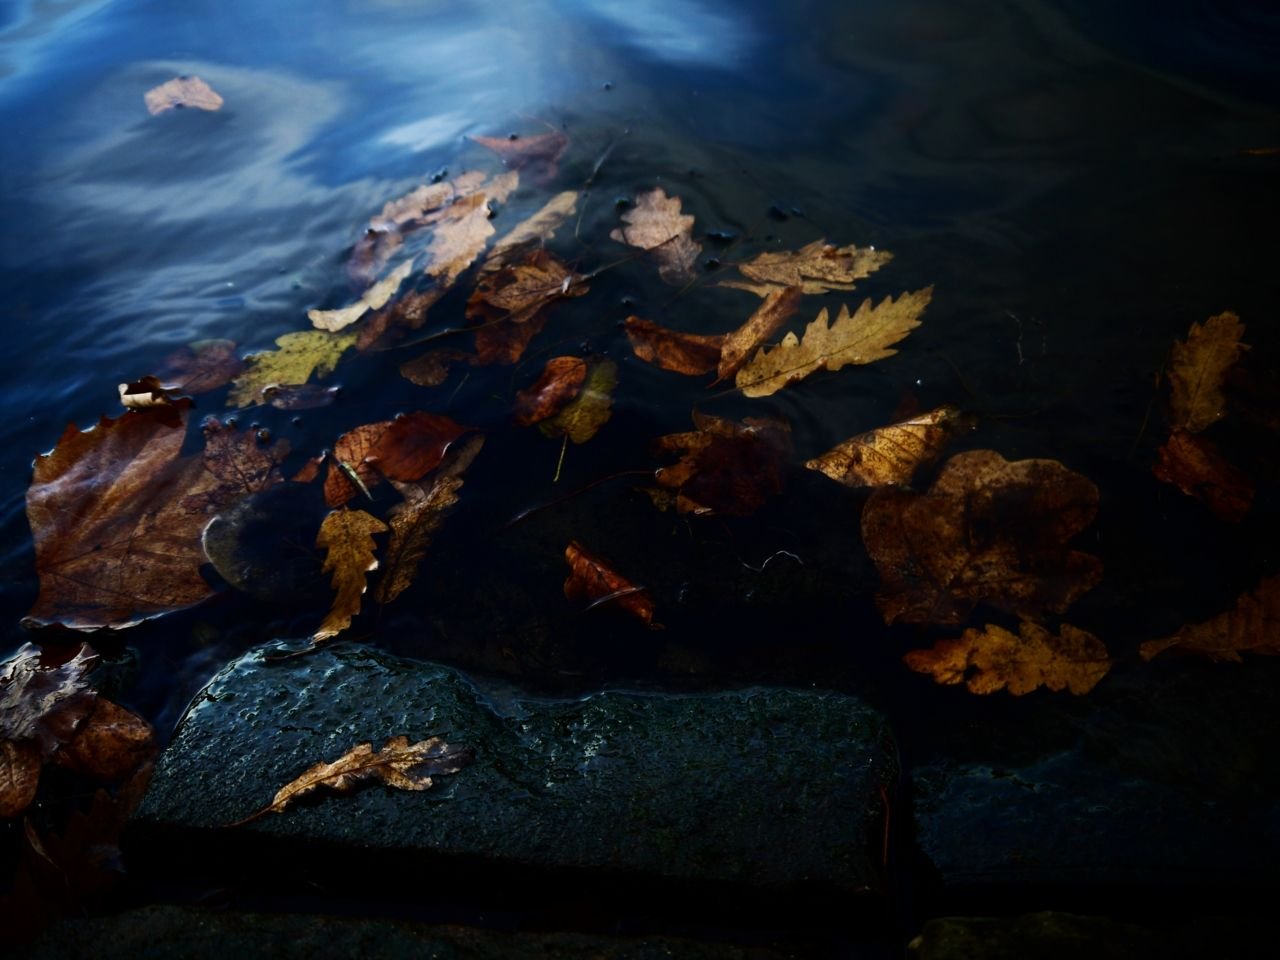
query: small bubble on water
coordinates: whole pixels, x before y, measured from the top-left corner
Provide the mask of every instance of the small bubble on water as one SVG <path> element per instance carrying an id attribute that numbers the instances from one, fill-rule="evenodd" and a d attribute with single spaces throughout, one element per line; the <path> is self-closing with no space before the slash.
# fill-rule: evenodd
<path id="1" fill-rule="evenodd" d="M 605 91 L 609 91 L 613 89 L 613 82 L 607 81 L 602 84 L 602 89 Z"/>
<path id="2" fill-rule="evenodd" d="M 268 428 L 259 428 L 256 433 L 257 440 L 263 443 L 271 442 L 272 437 L 272 431 Z"/>

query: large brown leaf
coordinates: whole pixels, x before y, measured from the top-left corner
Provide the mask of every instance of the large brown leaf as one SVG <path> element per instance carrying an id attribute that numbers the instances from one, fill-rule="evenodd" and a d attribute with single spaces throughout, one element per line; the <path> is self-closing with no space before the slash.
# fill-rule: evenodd
<path id="1" fill-rule="evenodd" d="M 1102 566 L 1095 556 L 1070 549 L 1067 543 L 1093 521 L 1099 496 L 1093 482 L 1052 460 L 1007 461 L 994 451 L 978 450 L 952 456 L 927 494 L 917 494 L 891 488 L 878 489 L 866 502 L 862 515 L 863 540 L 881 575 L 883 586 L 876 599 L 886 622 L 955 624 L 964 621 L 979 602 L 1034 620 L 1047 611 L 1061 613 L 1101 578 Z"/>
<path id="2" fill-rule="evenodd" d="M 659 265 L 659 274 L 663 281 L 675 285 L 682 285 L 693 276 L 693 267 L 702 247 L 692 239 L 693 216 L 681 213 L 681 200 L 677 197 L 667 197 L 663 188 L 656 188 L 648 192 L 637 195 L 634 206 L 621 215 L 626 226 L 613 230 L 610 235 L 612 239 L 650 252 Z"/>
<path id="3" fill-rule="evenodd" d="M 476 364 L 510 364 L 518 361 L 531 340 L 544 327 L 546 308 L 564 298 L 582 296 L 589 289 L 580 277 L 545 250 L 535 250 L 525 259 L 482 277 L 467 304 L 466 317 L 475 328 Z"/>
<path id="4" fill-rule="evenodd" d="M 1239 662 L 1242 651 L 1264 655 L 1280 655 L 1280 575 L 1263 578 L 1253 592 L 1240 595 L 1232 608 L 1202 623 L 1186 625 L 1170 636 L 1141 643 L 1139 653 L 1147 661 L 1169 649 L 1200 655 L 1214 661 Z"/>
<path id="5" fill-rule="evenodd" d="M 807 468 L 819 471 L 837 482 L 852 488 L 907 485 L 919 467 L 936 459 L 946 442 L 958 414 L 954 407 L 944 406 L 920 415 L 852 437 L 821 456 L 805 462 Z"/>
<path id="6" fill-rule="evenodd" d="M 382 521 L 362 511 L 343 508 L 329 513 L 322 523 L 316 542 L 316 546 L 327 551 L 323 572 L 332 574 L 331 582 L 336 594 L 331 609 L 312 638 L 318 641 L 337 635 L 348 627 L 361 608 L 361 599 L 367 587 L 366 574 L 378 567 L 372 534 L 387 532 L 388 528 Z"/>
<path id="7" fill-rule="evenodd" d="M 1185 341 L 1176 341 L 1172 350 L 1170 375 L 1171 389 L 1171 419 L 1174 426 L 1192 433 L 1200 432 L 1223 416 L 1227 406 L 1221 387 L 1227 372 L 1248 347 L 1239 341 L 1245 329 L 1235 313 L 1225 312 L 1209 318 L 1204 324 L 1192 323 Z"/>
<path id="8" fill-rule="evenodd" d="M 571 572 L 564 585 L 564 594 L 568 600 L 586 600 L 592 603 L 614 603 L 652 628 L 659 626 L 653 622 L 654 606 L 652 598 L 644 588 L 639 587 L 613 569 L 602 559 L 590 553 L 575 540 L 566 547 L 565 557 Z"/>
<path id="9" fill-rule="evenodd" d="M 660 486 L 675 493 L 678 512 L 687 514 L 748 516 L 759 509 L 770 496 L 780 493 L 783 487 L 783 466 L 791 451 L 790 428 L 784 421 L 767 418 L 748 418 L 741 424 L 725 419 L 695 412 L 693 416 L 696 431 L 662 436 L 653 444 L 659 454 L 678 454 L 681 460 L 673 466 L 660 468 L 654 476 Z"/>
<path id="10" fill-rule="evenodd" d="M 326 504 L 336 507 L 346 503 L 360 491 L 351 476 L 352 472 L 367 492 L 377 486 L 384 477 L 404 482 L 417 481 L 440 463 L 450 444 L 469 430 L 442 415 L 414 412 L 398 416 L 394 419 L 360 426 L 342 435 L 335 444 L 324 486 Z"/>
<path id="11" fill-rule="evenodd" d="M 717 371 L 717 382 L 723 381 L 738 372 L 747 361 L 748 357 L 776 332 L 798 309 L 801 298 L 801 290 L 797 285 L 778 289 L 769 293 L 759 307 L 741 327 L 726 336 L 722 345 Z"/>
<path id="12" fill-rule="evenodd" d="M 638 358 L 664 369 L 688 375 L 702 375 L 717 369 L 726 335 L 699 335 L 670 330 L 636 316 L 631 316 L 623 323 L 633 351 Z"/>
<path id="13" fill-rule="evenodd" d="M 825 240 L 817 240 L 798 251 L 764 252 L 753 260 L 739 265 L 738 269 L 750 282 L 728 281 L 720 285 L 748 290 L 764 297 L 781 287 L 800 286 L 804 294 L 819 294 L 834 290 L 847 291 L 855 289 L 853 281 L 867 277 L 892 259 L 892 254 L 872 248 L 859 248 L 853 245 L 841 248 L 826 244 Z"/>
<path id="14" fill-rule="evenodd" d="M 238 432 L 209 420 L 205 430 L 205 448 L 199 456 L 181 457 L 190 402 L 182 399 L 174 407 L 128 412 L 116 420 L 104 419 L 90 432 L 69 426 L 52 453 L 36 458 L 33 481 L 27 492 L 27 512 L 34 539 L 40 591 L 28 619 L 37 624 L 59 623 L 74 628 L 122 627 L 202 601 L 213 592 L 198 571 L 204 560 L 200 534 L 211 517 L 240 497 L 263 490 L 283 479 L 277 469 L 289 446 L 282 441 L 269 448 L 259 444 L 252 431 Z M 167 419 L 176 410 L 179 416 L 176 426 Z"/>

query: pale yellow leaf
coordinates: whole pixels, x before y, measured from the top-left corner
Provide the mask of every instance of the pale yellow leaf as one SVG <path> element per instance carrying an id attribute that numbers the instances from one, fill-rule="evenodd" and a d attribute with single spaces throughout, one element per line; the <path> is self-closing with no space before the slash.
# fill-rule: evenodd
<path id="1" fill-rule="evenodd" d="M 307 315 L 317 329 L 332 332 L 337 332 L 354 323 L 370 310 L 380 309 L 396 294 L 413 269 L 413 260 L 409 259 L 367 290 L 356 303 L 342 308 L 330 310 L 309 310 Z"/>

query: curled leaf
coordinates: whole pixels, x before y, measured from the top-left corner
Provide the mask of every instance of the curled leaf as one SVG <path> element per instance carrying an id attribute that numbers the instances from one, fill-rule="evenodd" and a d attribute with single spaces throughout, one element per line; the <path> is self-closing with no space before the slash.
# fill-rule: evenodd
<path id="1" fill-rule="evenodd" d="M 138 381 L 119 384 L 118 387 L 121 403 L 127 409 L 139 410 L 153 408 L 173 407 L 179 392 L 165 387 L 156 376 L 147 376 Z M 178 419 L 175 412 L 174 423 Z"/>
<path id="2" fill-rule="evenodd" d="M 768 418 L 748 418 L 740 424 L 729 420 L 694 412 L 696 431 L 662 436 L 653 444 L 659 454 L 680 454 L 680 461 L 673 466 L 660 468 L 654 476 L 659 485 L 676 493 L 676 507 L 681 514 L 747 516 L 759 509 L 770 496 L 780 493 L 783 487 L 783 465 L 791 450 L 790 427 L 784 421 Z"/>
<path id="3" fill-rule="evenodd" d="M 1170 407 L 1173 426 L 1192 433 L 1200 432 L 1225 415 L 1226 403 L 1222 390 L 1223 381 L 1228 371 L 1248 347 L 1239 341 L 1245 329 L 1235 313 L 1225 312 L 1209 318 L 1204 324 L 1192 323 L 1185 341 L 1176 341 L 1172 350 L 1170 376 L 1171 388 Z"/>
<path id="4" fill-rule="evenodd" d="M 580 393 L 587 377 L 588 366 L 586 361 L 577 357 L 564 356 L 551 358 L 537 381 L 525 390 L 517 392 L 515 422 L 520 425 L 527 426 L 545 420 L 557 414 Z"/>
<path id="5" fill-rule="evenodd" d="M 610 235 L 613 240 L 649 251 L 659 265 L 659 274 L 664 282 L 678 286 L 691 278 L 693 265 L 701 251 L 701 246 L 692 239 L 693 215 L 681 214 L 681 201 L 679 197 L 668 197 L 661 187 L 636 196 L 635 205 L 621 215 L 626 226 L 613 230 Z"/>
<path id="6" fill-rule="evenodd" d="M 317 330 L 286 333 L 275 340 L 278 349 L 255 354 L 246 358 L 247 368 L 234 380 L 228 399 L 228 406 L 243 407 L 263 402 L 263 389 L 277 385 L 294 385 L 306 383 L 313 375 L 322 378 L 333 371 L 342 355 L 355 343 L 356 337 L 352 332 L 333 333 Z"/>
<path id="7" fill-rule="evenodd" d="M 834 290 L 847 291 L 854 289 L 854 281 L 868 276 L 892 260 L 892 253 L 851 245 L 841 248 L 826 244 L 825 240 L 817 240 L 798 251 L 765 252 L 748 262 L 739 265 L 738 270 L 752 282 L 728 281 L 719 285 L 748 290 L 764 297 L 782 287 L 799 286 L 804 294 L 819 294 Z"/>
<path id="8" fill-rule="evenodd" d="M 147 91 L 143 97 L 149 114 L 156 115 L 175 108 L 190 108 L 208 111 L 218 111 L 224 103 L 224 99 L 204 81 L 197 76 L 179 76 Z"/>
<path id="9" fill-rule="evenodd" d="M 366 493 L 386 478 L 407 482 L 416 481 L 439 464 L 450 444 L 469 429 L 443 416 L 419 411 L 399 416 L 392 420 L 363 425 L 342 435 L 335 444 L 324 488 L 326 504 L 333 506 L 344 504 L 357 494 L 359 485 Z"/>
<path id="10" fill-rule="evenodd" d="M 696 335 L 670 330 L 636 316 L 631 316 L 623 323 L 633 351 L 638 358 L 664 369 L 688 375 L 708 374 L 718 366 L 725 335 Z"/>
<path id="11" fill-rule="evenodd" d="M 612 602 L 652 628 L 659 626 L 653 622 L 654 606 L 652 599 L 646 590 L 637 586 L 614 570 L 604 561 L 588 552 L 576 540 L 566 547 L 565 557 L 570 569 L 570 574 L 564 585 L 564 594 L 568 600 L 586 600 L 595 603 Z"/>
<path id="12" fill-rule="evenodd" d="M 336 593 L 331 609 L 313 636 L 314 641 L 337 635 L 348 627 L 361 608 L 361 599 L 366 589 L 366 574 L 379 566 L 375 555 L 376 545 L 372 538 L 373 534 L 387 532 L 388 526 L 364 511 L 343 509 L 330 512 L 322 523 L 316 542 L 317 547 L 328 550 L 323 571 L 332 574 L 332 585 Z"/>
<path id="13" fill-rule="evenodd" d="M 1094 635 L 1064 623 L 1057 636 L 1038 624 L 1022 621 L 1017 635 L 997 625 L 989 625 L 984 629 L 967 629 L 959 639 L 938 641 L 932 649 L 910 651 L 903 659 L 912 670 L 932 675 L 936 683 L 949 685 L 963 683 L 975 694 L 989 694 L 1005 688 L 1013 696 L 1020 696 L 1042 687 L 1055 691 L 1067 690 L 1076 695 L 1088 693 L 1109 671 L 1111 662 L 1105 645 Z"/>
<path id="14" fill-rule="evenodd" d="M 1239 662 L 1241 652 L 1248 652 L 1263 655 L 1280 655 L 1280 575 L 1263 578 L 1253 592 L 1240 595 L 1232 608 L 1204 622 L 1184 626 L 1170 636 L 1141 643 L 1139 651 L 1144 660 L 1149 660 L 1167 650 L 1172 649 L 1200 655 L 1214 661 Z"/>
<path id="15" fill-rule="evenodd" d="M 741 327 L 724 337 L 717 369 L 717 382 L 723 381 L 736 373 L 743 365 L 752 351 L 756 350 L 779 329 L 797 311 L 801 298 L 800 287 L 778 288 L 768 294 L 761 305 Z"/>
<path id="16" fill-rule="evenodd" d="M 944 406 L 909 419 L 850 438 L 826 453 L 805 463 L 806 468 L 818 471 L 849 488 L 907 485 L 919 467 L 936 459 L 945 444 L 958 413 L 953 407 Z"/>
<path id="17" fill-rule="evenodd" d="M 597 360 L 588 364 L 585 382 L 577 395 L 555 414 L 539 423 L 539 428 L 547 437 L 566 436 L 577 445 L 589 441 L 611 417 L 612 393 L 617 384 L 616 366 L 611 360 Z"/>

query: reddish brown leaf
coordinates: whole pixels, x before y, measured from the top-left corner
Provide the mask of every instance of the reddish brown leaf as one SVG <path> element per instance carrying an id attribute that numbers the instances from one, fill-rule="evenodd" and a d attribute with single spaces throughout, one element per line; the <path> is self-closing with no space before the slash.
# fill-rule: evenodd
<path id="1" fill-rule="evenodd" d="M 471 136 L 473 141 L 497 153 L 507 167 L 514 170 L 526 170 L 535 185 L 545 185 L 553 179 L 558 171 L 558 163 L 569 143 L 568 137 L 561 132 L 553 131 L 535 136 L 503 137 Z"/>
<path id="2" fill-rule="evenodd" d="M 634 207 L 621 215 L 626 226 L 610 232 L 611 239 L 649 251 L 659 265 L 659 274 L 663 281 L 675 285 L 682 285 L 693 276 L 692 268 L 702 248 L 692 238 L 693 216 L 681 213 L 681 200 L 677 197 L 668 197 L 662 188 L 637 195 Z"/>
<path id="3" fill-rule="evenodd" d="M 783 487 L 782 467 L 791 450 L 790 427 L 784 421 L 767 418 L 748 418 L 741 424 L 728 420 L 694 412 L 696 431 L 664 436 L 654 442 L 658 453 L 681 455 L 679 464 L 658 469 L 654 477 L 662 487 L 676 491 L 676 506 L 680 513 L 748 516 L 759 509 L 770 496 L 780 493 Z"/>
<path id="4" fill-rule="evenodd" d="M 225 385 L 240 374 L 245 366 L 236 350 L 236 344 L 231 340 L 212 339 L 196 341 L 170 354 L 162 363 L 156 377 L 166 386 L 193 395 L 209 392 Z"/>
<path id="5" fill-rule="evenodd" d="M 565 356 L 550 358 L 538 380 L 527 389 L 517 392 L 515 422 L 526 427 L 554 416 L 579 394 L 586 379 L 587 363 L 582 358 Z"/>
<path id="6" fill-rule="evenodd" d="M 0 818 L 16 817 L 28 808 L 35 798 L 38 788 L 42 765 L 39 748 L 32 741 L 19 741 L 1 740 L 0 745 Z"/>
<path id="7" fill-rule="evenodd" d="M 1158 479 L 1176 486 L 1186 494 L 1202 500 L 1219 519 L 1229 523 L 1236 523 L 1242 520 L 1251 507 L 1255 490 L 1251 478 L 1223 457 L 1210 439 L 1176 428 L 1159 451 L 1159 460 L 1153 467 L 1153 473 Z"/>
<path id="8" fill-rule="evenodd" d="M 326 502 L 331 506 L 341 506 L 357 494 L 357 486 L 349 477 L 349 468 L 370 491 L 385 477 L 406 482 L 418 480 L 440 463 L 450 443 L 469 430 L 446 417 L 422 412 L 414 412 L 391 420 L 361 426 L 343 435 L 335 444 L 324 488 Z"/>
<path id="9" fill-rule="evenodd" d="M 614 570 L 600 558 L 589 553 L 578 542 L 572 541 L 566 549 L 565 556 L 571 572 L 564 585 L 564 594 L 568 600 L 587 600 L 593 604 L 606 602 L 614 603 L 652 628 L 659 626 L 653 622 L 654 606 L 652 599 L 645 589 L 637 586 Z"/>
<path id="10" fill-rule="evenodd" d="M 802 296 L 801 288 L 796 286 L 777 289 L 770 293 L 743 326 L 727 335 L 722 346 L 717 373 L 717 383 L 733 376 L 747 361 L 751 354 L 775 333 L 798 309 Z"/>
<path id="11" fill-rule="evenodd" d="M 57 753 L 59 763 L 93 779 L 105 782 L 115 782 L 123 780 L 152 760 L 157 750 L 151 725 L 128 709 L 99 697 L 92 711 L 75 734 Z"/>
<path id="12" fill-rule="evenodd" d="M 403 337 L 406 332 L 418 329 L 425 323 L 429 309 L 446 292 L 445 288 L 435 286 L 419 291 L 412 291 L 364 318 L 357 333 L 356 348 L 362 352 L 388 347 Z"/>
<path id="13" fill-rule="evenodd" d="M 521 357 L 528 344 L 544 325 L 546 308 L 560 299 L 581 296 L 589 290 L 581 278 L 544 250 L 535 250 L 526 259 L 482 277 L 467 304 L 466 317 L 475 326 L 476 362 L 480 364 L 514 363 Z"/>
<path id="14" fill-rule="evenodd" d="M 637 316 L 629 316 L 623 324 L 636 357 L 663 369 L 689 375 L 702 375 L 717 369 L 725 335 L 695 335 L 667 329 Z"/>

